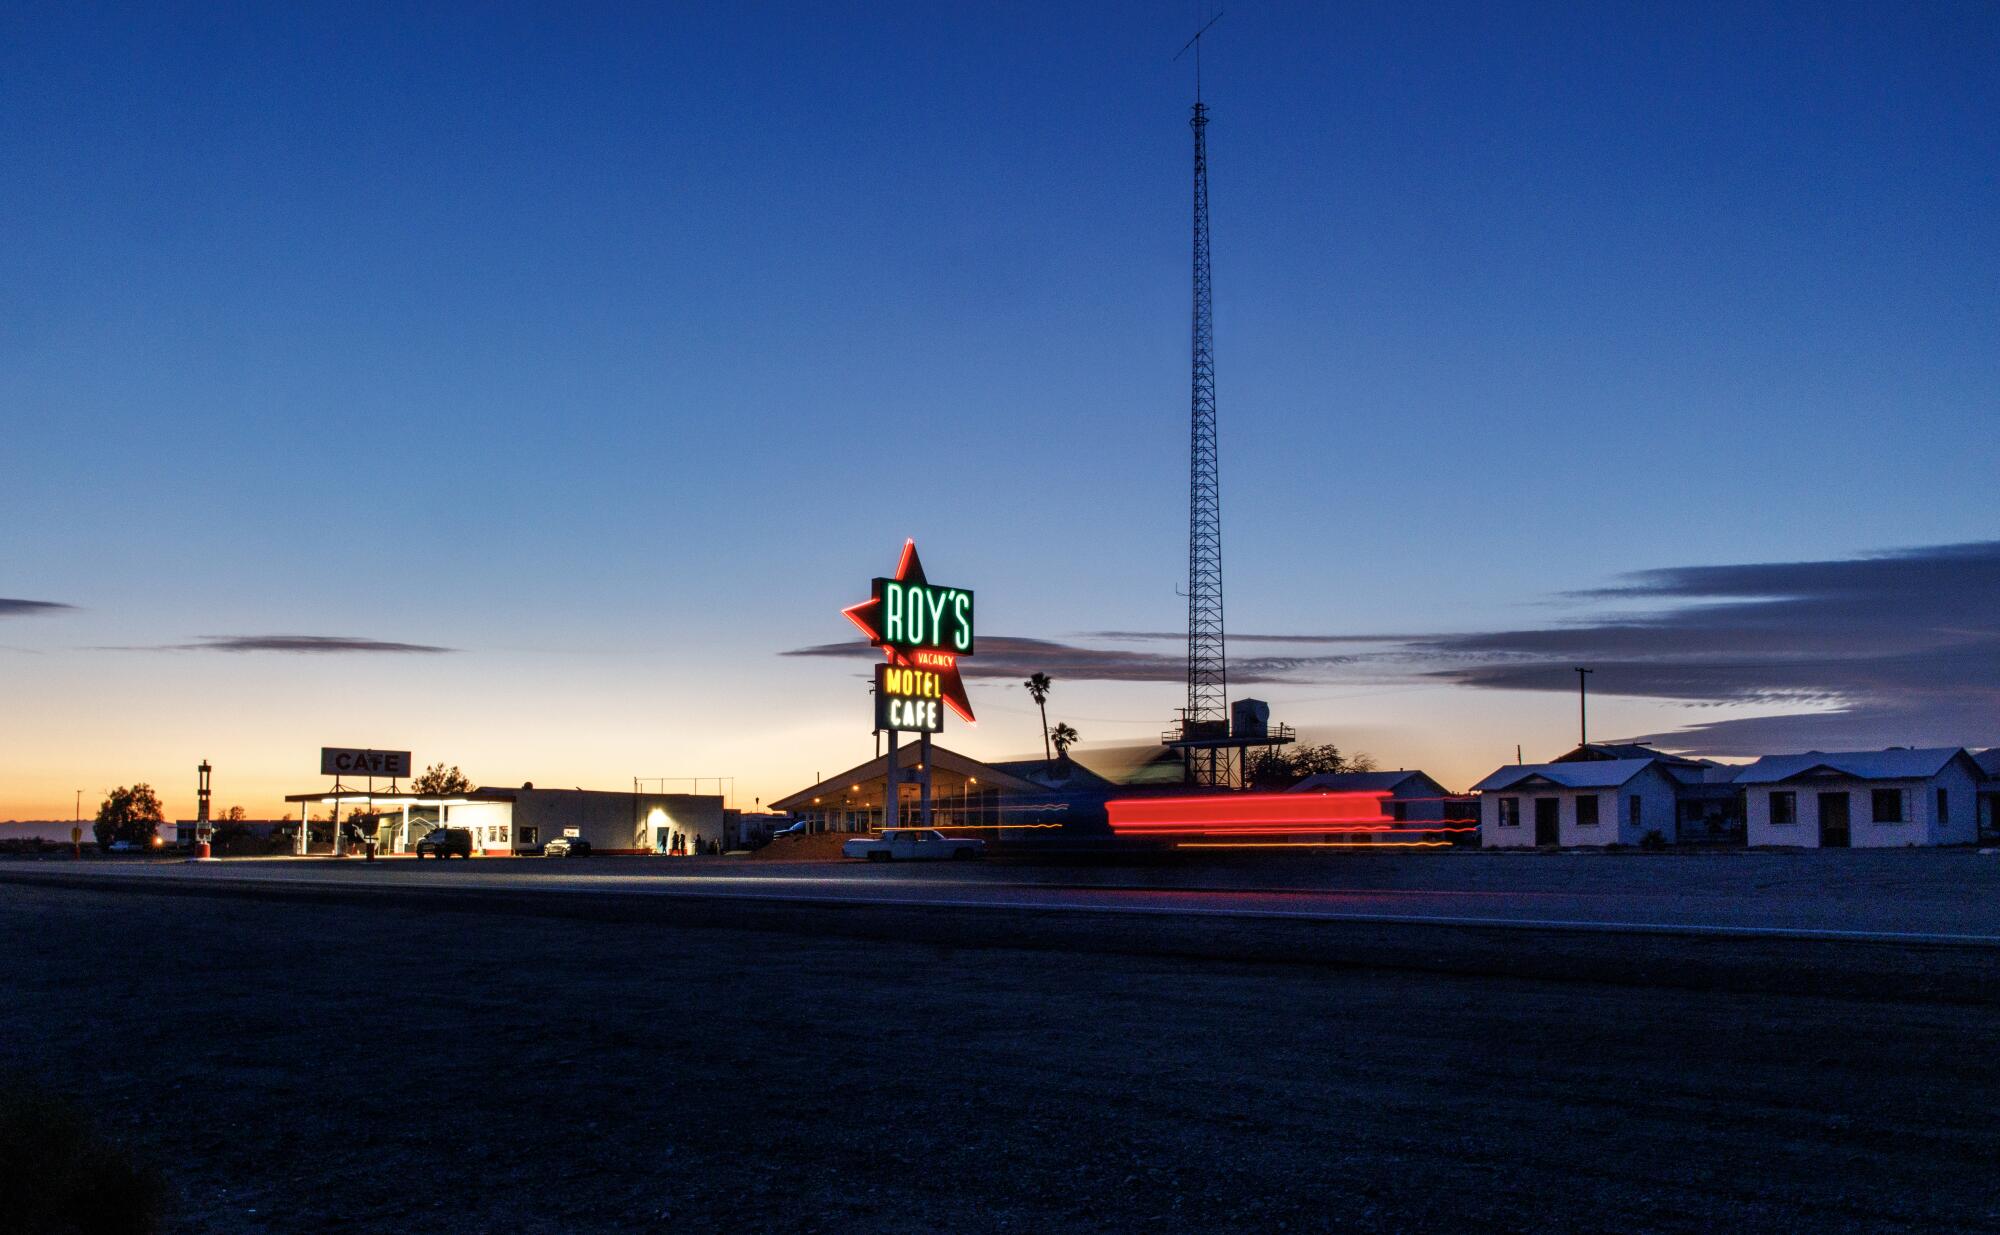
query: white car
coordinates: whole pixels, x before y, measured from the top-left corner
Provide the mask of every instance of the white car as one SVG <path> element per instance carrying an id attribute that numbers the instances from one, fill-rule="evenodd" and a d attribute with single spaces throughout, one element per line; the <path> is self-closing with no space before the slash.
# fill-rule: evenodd
<path id="1" fill-rule="evenodd" d="M 877 835 L 847 840 L 842 847 L 843 857 L 882 862 L 897 860 L 970 860 L 983 856 L 985 842 L 979 839 L 948 837 L 936 829 L 903 828 L 886 830 Z"/>

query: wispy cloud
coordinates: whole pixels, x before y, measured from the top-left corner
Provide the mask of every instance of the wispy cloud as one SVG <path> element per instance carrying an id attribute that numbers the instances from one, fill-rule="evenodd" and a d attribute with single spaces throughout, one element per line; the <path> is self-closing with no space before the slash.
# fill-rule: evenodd
<path id="1" fill-rule="evenodd" d="M 13 598 L 0 598 L 0 617 L 33 616 L 75 611 L 77 606 L 55 602 Z"/>
<path id="2" fill-rule="evenodd" d="M 1989 742 L 2000 736 L 2000 541 L 1895 550 L 1848 559 L 1659 569 L 1637 573 L 1611 587 L 1575 594 L 1583 600 L 1667 603 L 1651 612 L 1553 627 L 1416 639 L 1412 647 L 1466 658 L 1472 662 L 1432 674 L 1472 688 L 1574 690 L 1576 664 L 1595 668 L 1590 686 L 1601 693 L 1721 703 L 1798 703 L 1795 714 L 1721 720 L 1650 736 L 1676 747 L 1723 755 L 1751 754 L 1776 747 Z"/>
<path id="3" fill-rule="evenodd" d="M 1240 633 L 1231 631 L 1226 635 L 1229 643 L 1303 644 L 1320 645 L 1401 643 L 1407 643 L 1412 636 L 1389 634 L 1278 634 Z M 1185 642 L 1186 631 L 1101 631 L 1091 632 L 1082 637 L 1114 641 L 1162 641 Z"/>
<path id="4" fill-rule="evenodd" d="M 457 650 L 441 646 L 341 636 L 272 634 L 268 635 L 204 635 L 191 642 L 130 646 L 111 650 L 148 651 L 210 651 L 236 653 L 269 652 L 322 655 L 331 654 L 446 654 Z"/>
<path id="5" fill-rule="evenodd" d="M 1311 654 L 1234 656 L 1229 665 L 1233 685 L 1368 680 L 1457 685 L 1472 689 L 1573 691 L 1576 665 L 1592 667 L 1592 692 L 1714 705 L 1777 704 L 1784 714 L 1723 719 L 1647 736 L 1667 747 L 1717 755 L 1746 755 L 1787 748 L 2000 742 L 2000 541 L 1913 548 L 1816 561 L 1670 567 L 1634 573 L 1607 586 L 1562 597 L 1612 611 L 1543 627 L 1456 634 L 1233 634 L 1231 648 L 1292 645 L 1316 648 Z M 1105 648 L 1026 638 L 981 639 L 979 657 L 965 663 L 969 677 L 1023 677 L 1038 670 L 1078 680 L 1180 682 L 1186 665 L 1180 652 L 1139 647 Z M 1095 631 L 1081 639 L 1126 644 L 1180 643 L 1181 631 Z M 791 655 L 872 657 L 879 654 L 858 642 L 799 649 Z"/>
<path id="6" fill-rule="evenodd" d="M 1037 671 L 1072 680 L 1151 682 L 1180 682 L 1186 680 L 1186 658 L 1177 654 L 1089 647 L 1049 640 L 1001 636 L 980 636 L 976 656 L 961 662 L 964 675 L 973 678 L 1024 678 Z M 1350 662 L 1351 657 L 1254 657 L 1233 659 L 1230 663 L 1231 681 L 1247 684 L 1313 680 L 1316 671 L 1325 671 Z M 789 656 L 810 656 L 880 660 L 881 653 L 863 642 L 851 641 L 800 648 L 782 654 Z"/>

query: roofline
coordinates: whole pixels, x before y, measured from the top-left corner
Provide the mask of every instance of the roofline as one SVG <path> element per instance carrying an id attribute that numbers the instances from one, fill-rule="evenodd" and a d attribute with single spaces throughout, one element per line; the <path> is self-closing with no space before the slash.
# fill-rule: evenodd
<path id="1" fill-rule="evenodd" d="M 820 780 L 804 789 L 774 800 L 767 805 L 767 810 L 789 812 L 810 805 L 814 795 L 825 796 L 829 785 L 838 793 L 841 786 L 874 779 L 878 775 L 886 776 L 887 753 Z M 977 768 L 976 772 L 962 774 L 988 778 L 992 786 L 1019 793 L 1048 793 L 1048 788 L 939 745 L 932 744 L 932 761 L 944 767 L 946 759 L 959 761 Z M 917 747 L 898 749 L 899 756 Z M 960 771 L 947 766 L 947 771 Z"/>
<path id="2" fill-rule="evenodd" d="M 1767 779 L 1743 780 L 1742 776 L 1763 761 L 1801 757 L 1794 755 L 1765 756 L 1743 768 L 1732 782 L 1747 785 L 1773 785 L 1790 783 L 1818 769 L 1824 769 L 1840 777 L 1860 781 L 1891 781 L 1928 779 L 1937 775 L 1950 765 L 1962 760 L 1976 781 L 1992 779 L 1965 747 L 1958 747 L 1933 771 L 1915 774 L 1870 775 L 1837 767 L 1827 762 L 1818 762 L 1806 765 L 1786 776 Z M 1836 759 L 1844 755 L 1874 755 L 1884 753 L 1880 751 L 1858 752 L 1807 752 L 1803 753 Z M 1913 748 L 1918 749 L 1948 749 L 1944 748 Z"/>

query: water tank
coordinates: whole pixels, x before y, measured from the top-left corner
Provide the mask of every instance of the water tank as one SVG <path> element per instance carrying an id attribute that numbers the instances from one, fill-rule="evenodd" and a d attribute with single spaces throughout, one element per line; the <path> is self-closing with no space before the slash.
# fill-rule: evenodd
<path id="1" fill-rule="evenodd" d="M 1239 699 L 1231 704 L 1232 735 L 1237 738 L 1266 738 L 1269 733 L 1270 705 L 1265 701 L 1254 699 Z"/>

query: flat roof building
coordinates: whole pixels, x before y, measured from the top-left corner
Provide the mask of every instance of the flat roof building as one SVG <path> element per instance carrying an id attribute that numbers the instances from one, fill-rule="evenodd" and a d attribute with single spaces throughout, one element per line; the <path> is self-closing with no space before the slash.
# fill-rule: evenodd
<path id="1" fill-rule="evenodd" d="M 475 852 L 491 857 L 535 852 L 556 836 L 573 835 L 588 841 L 595 854 L 693 854 L 720 851 L 727 841 L 722 796 L 535 788 L 530 782 L 517 789 L 481 788 L 458 794 L 372 793 L 357 790 L 325 791 L 287 795 L 286 802 L 299 804 L 303 815 L 313 805 L 339 806 L 344 830 L 347 816 L 357 812 L 366 818 L 361 828 L 382 853 L 414 853 L 416 842 L 434 827 L 447 826 L 472 831 Z M 343 836 L 343 849 L 352 843 Z"/>

